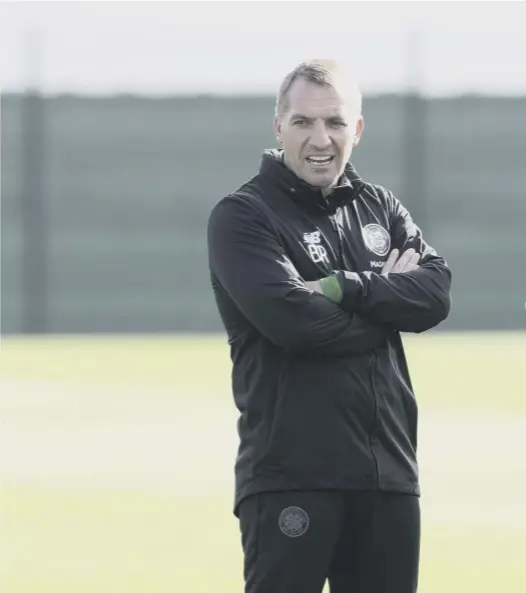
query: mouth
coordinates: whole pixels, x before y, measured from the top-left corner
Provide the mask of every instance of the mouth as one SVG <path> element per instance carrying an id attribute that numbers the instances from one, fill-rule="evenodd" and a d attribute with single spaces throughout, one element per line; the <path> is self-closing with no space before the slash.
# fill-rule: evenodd
<path id="1" fill-rule="evenodd" d="M 310 156 L 306 157 L 306 161 L 311 164 L 321 166 L 325 166 L 329 164 L 333 161 L 335 157 L 330 155 L 324 155 L 322 156 Z"/>

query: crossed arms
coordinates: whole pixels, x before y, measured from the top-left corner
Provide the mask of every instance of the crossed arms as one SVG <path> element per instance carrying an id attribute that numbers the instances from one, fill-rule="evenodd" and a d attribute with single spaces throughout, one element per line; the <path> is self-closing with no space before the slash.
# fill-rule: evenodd
<path id="1" fill-rule="evenodd" d="M 394 270 L 396 252 L 380 273 L 338 271 L 329 280 L 333 290 L 323 294 L 322 283 L 305 282 L 281 247 L 267 219 L 243 198 L 229 197 L 218 203 L 211 213 L 208 224 L 208 253 L 210 269 L 214 281 L 227 293 L 243 314 L 261 334 L 277 345 L 289 349 L 320 352 L 329 355 L 362 354 L 382 344 L 390 331 L 422 332 L 435 326 L 449 315 L 451 274 L 446 264 L 423 240 L 421 232 L 413 223 L 407 211 L 393 198 L 392 224 L 391 231 L 392 241 L 403 254 Z M 407 269 L 402 265 L 407 257 Z"/>

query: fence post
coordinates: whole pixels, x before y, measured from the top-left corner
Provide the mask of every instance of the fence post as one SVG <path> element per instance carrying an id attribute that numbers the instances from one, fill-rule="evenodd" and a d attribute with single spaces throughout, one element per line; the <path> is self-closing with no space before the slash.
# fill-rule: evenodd
<path id="1" fill-rule="evenodd" d="M 407 40 L 407 91 L 403 101 L 402 166 L 402 190 L 405 202 L 416 224 L 421 227 L 427 237 L 431 234 L 429 209 L 427 157 L 428 139 L 428 102 L 422 92 L 425 64 L 424 60 L 425 54 L 421 28 L 411 30 Z"/>
<path id="2" fill-rule="evenodd" d="M 21 207 L 22 231 L 22 333 L 46 334 L 48 328 L 48 233 L 46 215 L 47 202 L 45 192 L 45 143 L 44 116 L 45 100 L 38 89 L 38 73 L 41 56 L 38 39 L 34 34 L 26 39 L 26 65 L 28 80 L 28 87 L 22 99 L 22 184 Z"/>

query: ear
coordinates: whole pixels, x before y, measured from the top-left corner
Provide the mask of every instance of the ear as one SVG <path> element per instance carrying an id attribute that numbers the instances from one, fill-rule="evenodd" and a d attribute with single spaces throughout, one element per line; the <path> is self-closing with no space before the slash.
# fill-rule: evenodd
<path id="1" fill-rule="evenodd" d="M 353 141 L 353 147 L 355 147 L 359 144 L 364 127 L 364 120 L 363 116 L 359 116 L 359 117 L 356 124 L 356 129 Z"/>
<path id="2" fill-rule="evenodd" d="M 277 114 L 274 118 L 274 124 L 273 129 L 274 127 L 274 133 L 276 137 L 277 142 L 281 145 L 281 119 Z"/>

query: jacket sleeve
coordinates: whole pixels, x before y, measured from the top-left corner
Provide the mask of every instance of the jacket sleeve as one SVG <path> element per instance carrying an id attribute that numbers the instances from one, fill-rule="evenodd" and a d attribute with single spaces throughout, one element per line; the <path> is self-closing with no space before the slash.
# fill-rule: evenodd
<path id="1" fill-rule="evenodd" d="M 384 343 L 388 332 L 386 328 L 377 327 L 345 312 L 338 305 L 322 295 L 308 289 L 291 261 L 284 252 L 266 217 L 244 198 L 230 197 L 222 199 L 214 208 L 209 218 L 207 233 L 209 266 L 212 278 L 229 296 L 252 326 L 277 346 L 298 351 L 315 351 L 327 355 L 354 355 L 364 353 Z"/>
<path id="2" fill-rule="evenodd" d="M 398 248 L 401 255 L 405 250 L 412 248 L 421 255 L 418 268 L 410 272 L 383 274 L 371 272 L 359 273 L 342 271 L 335 273 L 340 285 L 340 306 L 345 310 L 356 311 L 367 319 L 399 331 L 418 333 L 431 329 L 448 317 L 451 304 L 451 272 L 447 264 L 424 239 L 421 231 L 413 221 L 407 209 L 388 191 L 387 195 L 391 224 L 391 249 Z"/>

